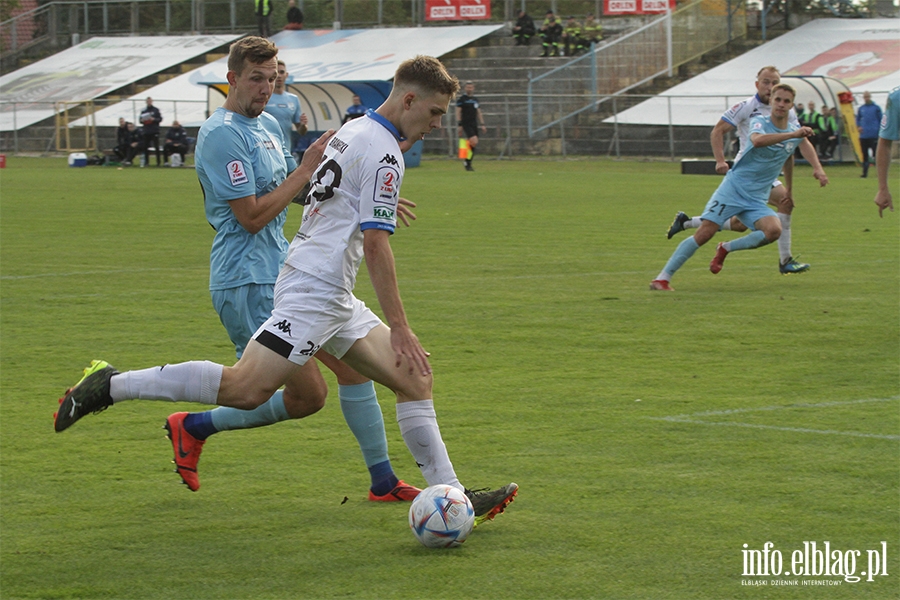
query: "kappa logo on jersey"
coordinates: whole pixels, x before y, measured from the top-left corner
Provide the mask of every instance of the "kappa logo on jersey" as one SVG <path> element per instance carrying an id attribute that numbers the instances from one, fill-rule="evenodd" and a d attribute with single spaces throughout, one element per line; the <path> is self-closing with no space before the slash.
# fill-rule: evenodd
<path id="1" fill-rule="evenodd" d="M 249 179 L 246 173 L 243 162 L 239 160 L 235 160 L 228 163 L 226 166 L 230 179 L 232 185 L 235 186 L 241 185 L 247 183 Z"/>
<path id="2" fill-rule="evenodd" d="M 285 319 L 280 322 L 275 324 L 274 327 L 287 334 L 287 335 L 291 335 L 291 324 Z"/>
<path id="3" fill-rule="evenodd" d="M 378 163 L 385 163 L 393 166 L 397 166 L 399 164 L 395 157 L 390 154 L 386 154 Z"/>

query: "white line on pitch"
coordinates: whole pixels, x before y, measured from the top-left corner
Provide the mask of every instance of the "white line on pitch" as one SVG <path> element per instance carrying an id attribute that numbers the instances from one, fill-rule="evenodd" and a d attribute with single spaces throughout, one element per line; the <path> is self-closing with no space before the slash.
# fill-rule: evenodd
<path id="1" fill-rule="evenodd" d="M 840 401 L 816 403 L 802 403 L 752 408 L 733 409 L 717 411 L 708 411 L 696 413 L 663 417 L 647 417 L 650 419 L 670 422 L 720 426 L 729 426 L 786 431 L 800 433 L 808 433 L 880 439 L 900 440 L 900 435 L 880 434 L 870 434 L 866 433 L 777 426 L 745 423 L 739 422 L 716 422 L 702 420 L 696 417 L 717 416 L 753 412 L 783 410 L 787 409 L 833 407 L 878 402 L 887 402 L 899 400 L 900 396 L 877 399 L 865 399 L 849 401 Z"/>

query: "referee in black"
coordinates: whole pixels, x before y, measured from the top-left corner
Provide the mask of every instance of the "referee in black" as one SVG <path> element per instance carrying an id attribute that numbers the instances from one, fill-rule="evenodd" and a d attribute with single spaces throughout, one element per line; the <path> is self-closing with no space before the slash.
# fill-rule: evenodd
<path id="1" fill-rule="evenodd" d="M 467 138 L 470 148 L 469 154 L 465 161 L 465 169 L 473 172 L 472 162 L 479 140 L 478 135 L 479 127 L 483 134 L 487 131 L 478 100 L 474 97 L 475 85 L 471 80 L 464 83 L 464 92 L 456 102 L 456 116 L 458 123 L 458 133 L 460 138 Z"/>

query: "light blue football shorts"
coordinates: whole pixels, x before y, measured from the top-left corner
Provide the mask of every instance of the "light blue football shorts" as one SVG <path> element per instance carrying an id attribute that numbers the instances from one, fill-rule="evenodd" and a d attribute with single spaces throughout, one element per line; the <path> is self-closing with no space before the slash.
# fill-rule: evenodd
<path id="1" fill-rule="evenodd" d="M 236 355 L 239 360 L 250 339 L 260 326 L 269 318 L 274 307 L 274 284 L 249 284 L 244 286 L 222 290 L 211 291 L 212 303 L 236 350 Z"/>

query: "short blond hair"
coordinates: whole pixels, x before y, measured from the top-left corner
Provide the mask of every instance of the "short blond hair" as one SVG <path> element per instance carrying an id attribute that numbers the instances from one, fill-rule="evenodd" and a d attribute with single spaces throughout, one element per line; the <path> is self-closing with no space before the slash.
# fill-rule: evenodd
<path id="1" fill-rule="evenodd" d="M 422 55 L 418 55 L 401 63 L 397 69 L 393 82 L 395 87 L 413 86 L 430 93 L 438 93 L 453 96 L 459 91 L 460 87 L 458 79 L 447 71 L 444 65 L 436 58 Z"/>
<path id="2" fill-rule="evenodd" d="M 768 65 L 770 66 L 765 66 L 760 69 L 757 74 L 757 79 L 761 74 L 762 72 L 767 71 L 772 71 L 776 73 L 780 76 L 780 72 L 778 68 L 772 65 Z"/>
<path id="3" fill-rule="evenodd" d="M 774 96 L 775 92 L 779 90 L 784 90 L 790 93 L 794 99 L 796 96 L 796 90 L 790 85 L 786 83 L 780 83 L 772 87 L 771 95 Z"/>
<path id="4" fill-rule="evenodd" d="M 229 49 L 228 65 L 228 70 L 240 75 L 247 63 L 256 64 L 261 64 L 275 57 L 278 52 L 276 45 L 268 39 L 256 36 L 248 36 L 232 44 Z"/>

